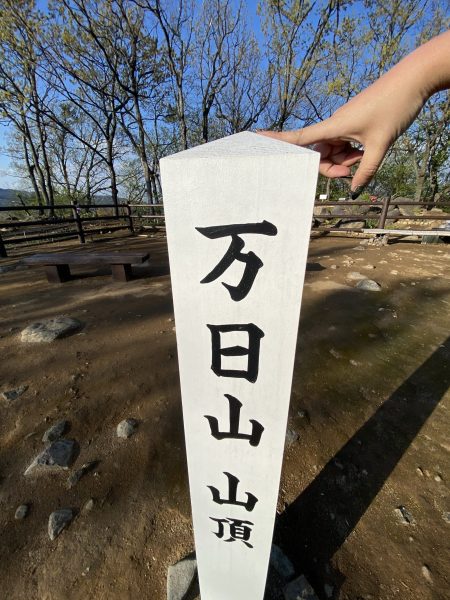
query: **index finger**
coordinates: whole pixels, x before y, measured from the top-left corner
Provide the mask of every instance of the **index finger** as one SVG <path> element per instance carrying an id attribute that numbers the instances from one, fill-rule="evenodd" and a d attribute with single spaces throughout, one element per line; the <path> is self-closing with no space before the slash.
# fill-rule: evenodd
<path id="1" fill-rule="evenodd" d="M 336 133 L 334 126 L 327 120 L 298 130 L 281 132 L 267 131 L 262 131 L 256 132 L 262 135 L 297 145 L 302 146 L 306 146 L 323 141 L 327 141 L 339 137 Z"/>

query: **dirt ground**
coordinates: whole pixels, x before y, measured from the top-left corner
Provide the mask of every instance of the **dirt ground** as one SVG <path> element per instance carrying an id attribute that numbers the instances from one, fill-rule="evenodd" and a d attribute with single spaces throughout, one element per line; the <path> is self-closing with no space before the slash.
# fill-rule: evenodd
<path id="1" fill-rule="evenodd" d="M 171 293 L 165 237 L 161 233 L 151 237 L 117 238 L 88 247 L 149 249 L 151 262 L 136 269 L 138 278 L 128 283 L 113 283 L 107 269 L 75 270 L 81 277 L 63 284 L 48 284 L 42 270 L 19 268 L 0 274 L 0 392 L 25 384 L 29 389 L 15 401 L 0 401 L 0 598 L 10 600 L 107 600 L 165 599 L 167 567 L 193 550 Z M 444 600 L 450 598 L 449 558 L 450 396 L 450 246 L 400 242 L 383 247 L 361 246 L 358 239 L 323 237 L 311 241 L 288 426 L 291 434 L 285 456 L 274 539 L 294 563 L 297 573 L 305 573 L 321 599 L 360 600 Z M 90 460 L 101 462 L 71 489 L 66 489 L 67 472 L 24 478 L 23 471 L 43 446 L 41 437 L 50 424 L 64 417 L 72 423 L 68 437 L 78 440 L 81 451 L 74 468 Z M 45 345 L 22 345 L 19 331 L 33 321 L 62 314 L 74 316 L 86 324 L 80 333 Z M 47 535 L 48 514 L 62 506 L 79 510 L 72 524 L 52 543 Z M 355 270 L 382 284 L 380 293 L 358 291 L 347 275 Z M 115 427 L 127 416 L 140 420 L 137 433 L 127 441 L 116 438 Z M 38 249 L 22 247 L 0 262 L 1 266 L 13 265 Z M 22 521 L 14 520 L 15 509 L 22 503 L 30 503 L 30 514 Z M 79 247 L 73 242 L 47 246 L 46 251 Z M 406 508 L 412 522 L 406 525 L 397 507 Z M 91 497 L 95 505 L 89 513 L 82 508 Z"/>

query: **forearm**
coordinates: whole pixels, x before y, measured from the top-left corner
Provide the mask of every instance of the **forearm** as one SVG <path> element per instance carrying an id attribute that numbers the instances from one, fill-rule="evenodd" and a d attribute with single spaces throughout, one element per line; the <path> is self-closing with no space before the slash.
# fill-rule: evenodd
<path id="1" fill-rule="evenodd" d="M 415 87 L 421 95 L 423 103 L 432 95 L 437 92 L 445 89 L 450 88 L 450 30 L 449 30 L 431 40 L 418 48 L 402 60 L 379 80 L 381 82 L 396 81 L 398 85 Z"/>
<path id="2" fill-rule="evenodd" d="M 429 97 L 435 93 L 450 87 L 450 30 L 431 40 L 411 53 L 371 85 L 335 111 L 330 118 L 320 123 L 293 132 L 264 132 L 265 135 L 303 146 L 314 145 L 321 154 L 321 173 L 329 177 L 341 177 L 351 175 L 350 167 L 360 160 L 360 165 L 353 177 L 351 187 L 354 198 L 376 173 L 389 147 L 412 123 Z M 365 147 L 363 152 L 352 146 L 353 141 Z"/>

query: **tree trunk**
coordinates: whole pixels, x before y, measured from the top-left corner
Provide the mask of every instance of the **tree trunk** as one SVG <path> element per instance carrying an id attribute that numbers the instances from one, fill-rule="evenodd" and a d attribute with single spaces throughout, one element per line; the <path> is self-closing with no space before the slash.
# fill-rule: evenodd
<path id="1" fill-rule="evenodd" d="M 90 170 L 88 170 L 86 176 L 86 203 L 90 208 L 92 201 L 91 180 L 90 177 Z"/>
<path id="2" fill-rule="evenodd" d="M 39 214 L 41 217 L 44 213 L 42 206 L 42 196 L 37 183 L 35 175 L 35 165 L 31 163 L 28 150 L 25 136 L 22 136 L 23 147 L 25 160 L 30 180 L 32 184 L 36 198 L 39 208 Z"/>
<path id="3" fill-rule="evenodd" d="M 110 176 L 112 202 L 114 206 L 114 215 L 119 217 L 118 198 L 117 178 L 114 165 L 114 156 L 113 139 L 109 138 L 107 140 L 107 161 L 106 161 Z"/>
<path id="4" fill-rule="evenodd" d="M 424 168 L 420 169 L 416 178 L 416 186 L 414 198 L 414 201 L 419 203 L 422 201 L 422 197 L 426 176 L 426 175 Z"/>
<path id="5" fill-rule="evenodd" d="M 326 190 L 327 200 L 331 199 L 330 198 L 331 184 L 332 181 L 331 178 L 327 178 L 326 186 Z"/>
<path id="6" fill-rule="evenodd" d="M 153 205 L 154 201 L 153 196 L 152 183 L 152 179 L 154 176 L 154 171 L 150 168 L 146 148 L 146 134 L 140 106 L 138 86 L 136 81 L 133 77 L 133 95 L 135 119 L 138 127 L 139 144 L 136 144 L 136 149 L 139 155 L 143 171 L 144 176 L 147 201 L 149 205 Z M 153 209 L 150 210 L 151 214 L 153 214 Z"/>
<path id="7" fill-rule="evenodd" d="M 185 106 L 182 87 L 180 85 L 178 93 L 177 106 L 178 117 L 180 129 L 180 135 L 182 150 L 188 149 L 188 130 L 186 120 L 185 110 Z"/>

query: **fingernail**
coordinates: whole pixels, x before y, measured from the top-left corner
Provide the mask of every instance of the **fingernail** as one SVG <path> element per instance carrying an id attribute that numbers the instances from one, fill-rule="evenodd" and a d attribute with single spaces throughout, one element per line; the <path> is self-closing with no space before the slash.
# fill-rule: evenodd
<path id="1" fill-rule="evenodd" d="M 352 200 L 356 200 L 363 191 L 364 191 L 365 187 L 366 186 L 358 186 L 352 191 L 351 196 Z"/>

